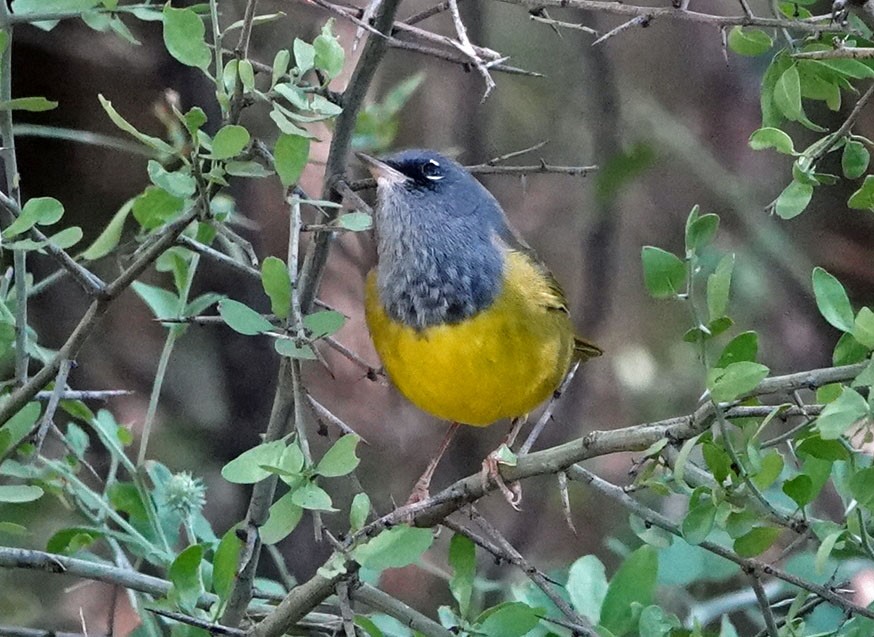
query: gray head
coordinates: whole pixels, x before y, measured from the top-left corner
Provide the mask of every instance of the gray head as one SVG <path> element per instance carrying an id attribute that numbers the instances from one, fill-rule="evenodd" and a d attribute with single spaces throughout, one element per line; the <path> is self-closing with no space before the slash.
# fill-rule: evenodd
<path id="1" fill-rule="evenodd" d="M 501 289 L 503 262 L 501 239 L 509 236 L 503 213 L 494 197 L 460 164 L 436 152 L 428 150 L 409 150 L 378 159 L 359 154 L 377 181 L 376 223 L 378 242 L 377 284 L 381 300 L 391 318 L 419 329 L 434 325 L 457 322 L 474 315 L 491 304 Z"/>

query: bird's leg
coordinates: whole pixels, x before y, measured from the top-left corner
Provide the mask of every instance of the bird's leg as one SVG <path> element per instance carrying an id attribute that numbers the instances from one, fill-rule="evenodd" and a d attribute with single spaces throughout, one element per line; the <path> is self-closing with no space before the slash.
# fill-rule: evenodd
<path id="1" fill-rule="evenodd" d="M 442 457 L 445 453 L 460 424 L 454 421 L 450 426 L 445 435 L 437 454 L 432 458 L 424 472 L 416 483 L 413 490 L 406 503 L 408 505 L 423 501 L 429 497 L 429 487 L 435 471 Z"/>
<path id="2" fill-rule="evenodd" d="M 492 480 L 497 485 L 505 499 L 514 509 L 519 510 L 519 504 L 522 498 L 521 487 L 518 482 L 507 485 L 500 473 L 498 465 L 503 464 L 515 465 L 516 456 L 511 449 L 522 427 L 526 421 L 526 417 L 513 418 L 511 429 L 502 444 L 488 455 L 483 462 L 481 474 L 484 487 Z"/>

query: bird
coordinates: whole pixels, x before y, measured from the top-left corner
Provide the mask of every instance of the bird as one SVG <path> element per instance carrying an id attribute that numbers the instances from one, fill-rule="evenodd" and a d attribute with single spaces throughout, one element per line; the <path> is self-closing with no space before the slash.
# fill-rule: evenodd
<path id="1" fill-rule="evenodd" d="M 603 354 L 599 347 L 575 334 L 565 296 L 558 282 L 528 244 L 514 231 L 496 198 L 461 164 L 433 150 L 409 149 L 379 158 L 363 153 L 356 154 L 375 179 L 377 192 L 374 213 L 378 262 L 365 279 L 365 320 L 384 371 L 400 393 L 421 410 L 451 423 L 439 450 L 417 482 L 408 504 L 428 498 L 431 477 L 459 425 L 483 427 L 508 418 L 515 422 L 507 441 L 510 446 L 524 417 L 555 392 L 572 365 Z M 500 477 L 494 452 L 484 462 L 484 481 L 493 478 L 515 508 L 521 492 L 510 492 Z"/>

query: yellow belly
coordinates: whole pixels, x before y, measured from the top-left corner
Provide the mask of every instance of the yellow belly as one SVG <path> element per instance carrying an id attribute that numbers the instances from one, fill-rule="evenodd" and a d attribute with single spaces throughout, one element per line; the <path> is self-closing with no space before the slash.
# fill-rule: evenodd
<path id="1" fill-rule="evenodd" d="M 456 324 L 434 326 L 418 331 L 395 321 L 387 315 L 378 297 L 375 270 L 368 275 L 365 294 L 366 319 L 376 349 L 389 376 L 402 394 L 419 408 L 440 418 L 477 426 L 485 426 L 503 418 L 525 415 L 547 398 L 558 386 L 570 365 L 574 344 L 573 329 L 567 313 L 549 307 L 548 299 L 554 294 L 542 276 L 526 257 L 519 253 L 508 253 L 503 289 L 491 306 L 471 318 Z"/>

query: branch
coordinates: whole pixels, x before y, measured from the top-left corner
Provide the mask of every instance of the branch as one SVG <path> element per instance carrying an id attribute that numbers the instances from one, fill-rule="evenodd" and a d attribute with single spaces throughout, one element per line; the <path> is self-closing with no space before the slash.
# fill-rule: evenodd
<path id="1" fill-rule="evenodd" d="M 373 609 L 391 616 L 398 620 L 406 626 L 428 637 L 451 637 L 455 634 L 401 601 L 371 585 L 363 583 L 356 587 L 350 587 L 350 596 L 355 600 L 365 604 Z"/>
<path id="2" fill-rule="evenodd" d="M 508 483 L 536 476 L 568 471 L 569 477 L 592 476 L 576 465 L 584 460 L 620 452 L 641 451 L 663 438 L 679 441 L 688 439 L 707 429 L 715 418 L 714 406 L 709 402 L 699 407 L 693 414 L 619 429 L 594 431 L 583 437 L 549 449 L 519 457 L 516 466 L 501 466 L 502 478 Z M 387 528 L 406 523 L 421 527 L 432 527 L 443 523 L 448 516 L 497 488 L 493 480 L 483 485 L 482 475 L 478 472 L 456 482 L 438 493 L 420 502 L 400 507 L 368 524 L 341 544 L 341 550 L 345 550 Z M 292 590 L 275 612 L 255 627 L 249 634 L 253 637 L 278 637 L 285 628 L 327 598 L 333 591 L 335 583 L 347 574 L 336 574 L 328 578 L 318 572 L 313 578 Z M 840 367 L 817 369 L 763 380 L 749 395 L 760 395 L 794 391 L 800 388 L 814 389 L 823 385 L 854 379 L 868 364 L 861 363 Z M 823 596 L 833 604 L 850 604 L 827 588 L 814 585 L 754 560 L 743 560 L 724 548 L 716 547 L 721 551 L 729 553 L 742 563 Z M 725 410 L 725 418 L 741 417 L 730 408 Z M 638 504 L 619 487 L 615 487 L 628 502 Z M 860 614 L 874 618 L 874 612 L 861 609 Z M 340 553 L 335 552 L 325 564 L 330 564 Z M 857 612 L 857 605 L 843 606 Z"/>
<path id="3" fill-rule="evenodd" d="M 874 48 L 866 47 L 842 47 L 832 50 L 793 53 L 791 57 L 798 59 L 821 60 L 844 59 L 856 59 L 858 60 L 874 58 Z"/>
<path id="4" fill-rule="evenodd" d="M 751 576 L 770 575 L 801 589 L 811 592 L 848 613 L 853 613 L 874 620 L 874 611 L 853 603 L 839 595 L 830 588 L 813 583 L 786 572 L 774 566 L 755 559 L 740 557 L 734 552 L 718 544 L 705 541 L 698 544 L 701 548 L 735 563 Z M 682 531 L 678 526 L 660 514 L 631 498 L 623 489 L 604 480 L 579 466 L 572 466 L 568 472 L 571 478 L 591 485 L 601 493 L 616 501 L 643 519 L 647 523 L 660 528 L 678 537 L 682 537 Z"/>
<path id="5" fill-rule="evenodd" d="M 800 20 L 769 18 L 743 15 L 739 16 L 721 16 L 669 7 L 652 7 L 638 6 L 603 0 L 500 0 L 505 3 L 522 6 L 530 11 L 551 7 L 557 7 L 583 10 L 622 16 L 646 18 L 650 20 L 661 18 L 707 24 L 719 27 L 734 26 L 753 26 L 790 29 L 807 33 L 835 32 L 842 33 L 852 32 L 848 28 L 833 24 L 820 25 Z"/>
<path id="6" fill-rule="evenodd" d="M 172 246 L 189 223 L 197 218 L 199 211 L 195 209 L 167 225 L 155 239 L 141 251 L 138 257 L 110 284 L 105 287 L 102 294 L 93 301 L 67 340 L 48 363 L 24 385 L 9 395 L 0 407 L 0 425 L 4 424 L 53 379 L 57 373 L 63 360 L 75 360 L 76 354 L 87 339 L 99 320 L 107 310 L 110 303 L 119 295 L 148 267 L 168 248 Z"/>

